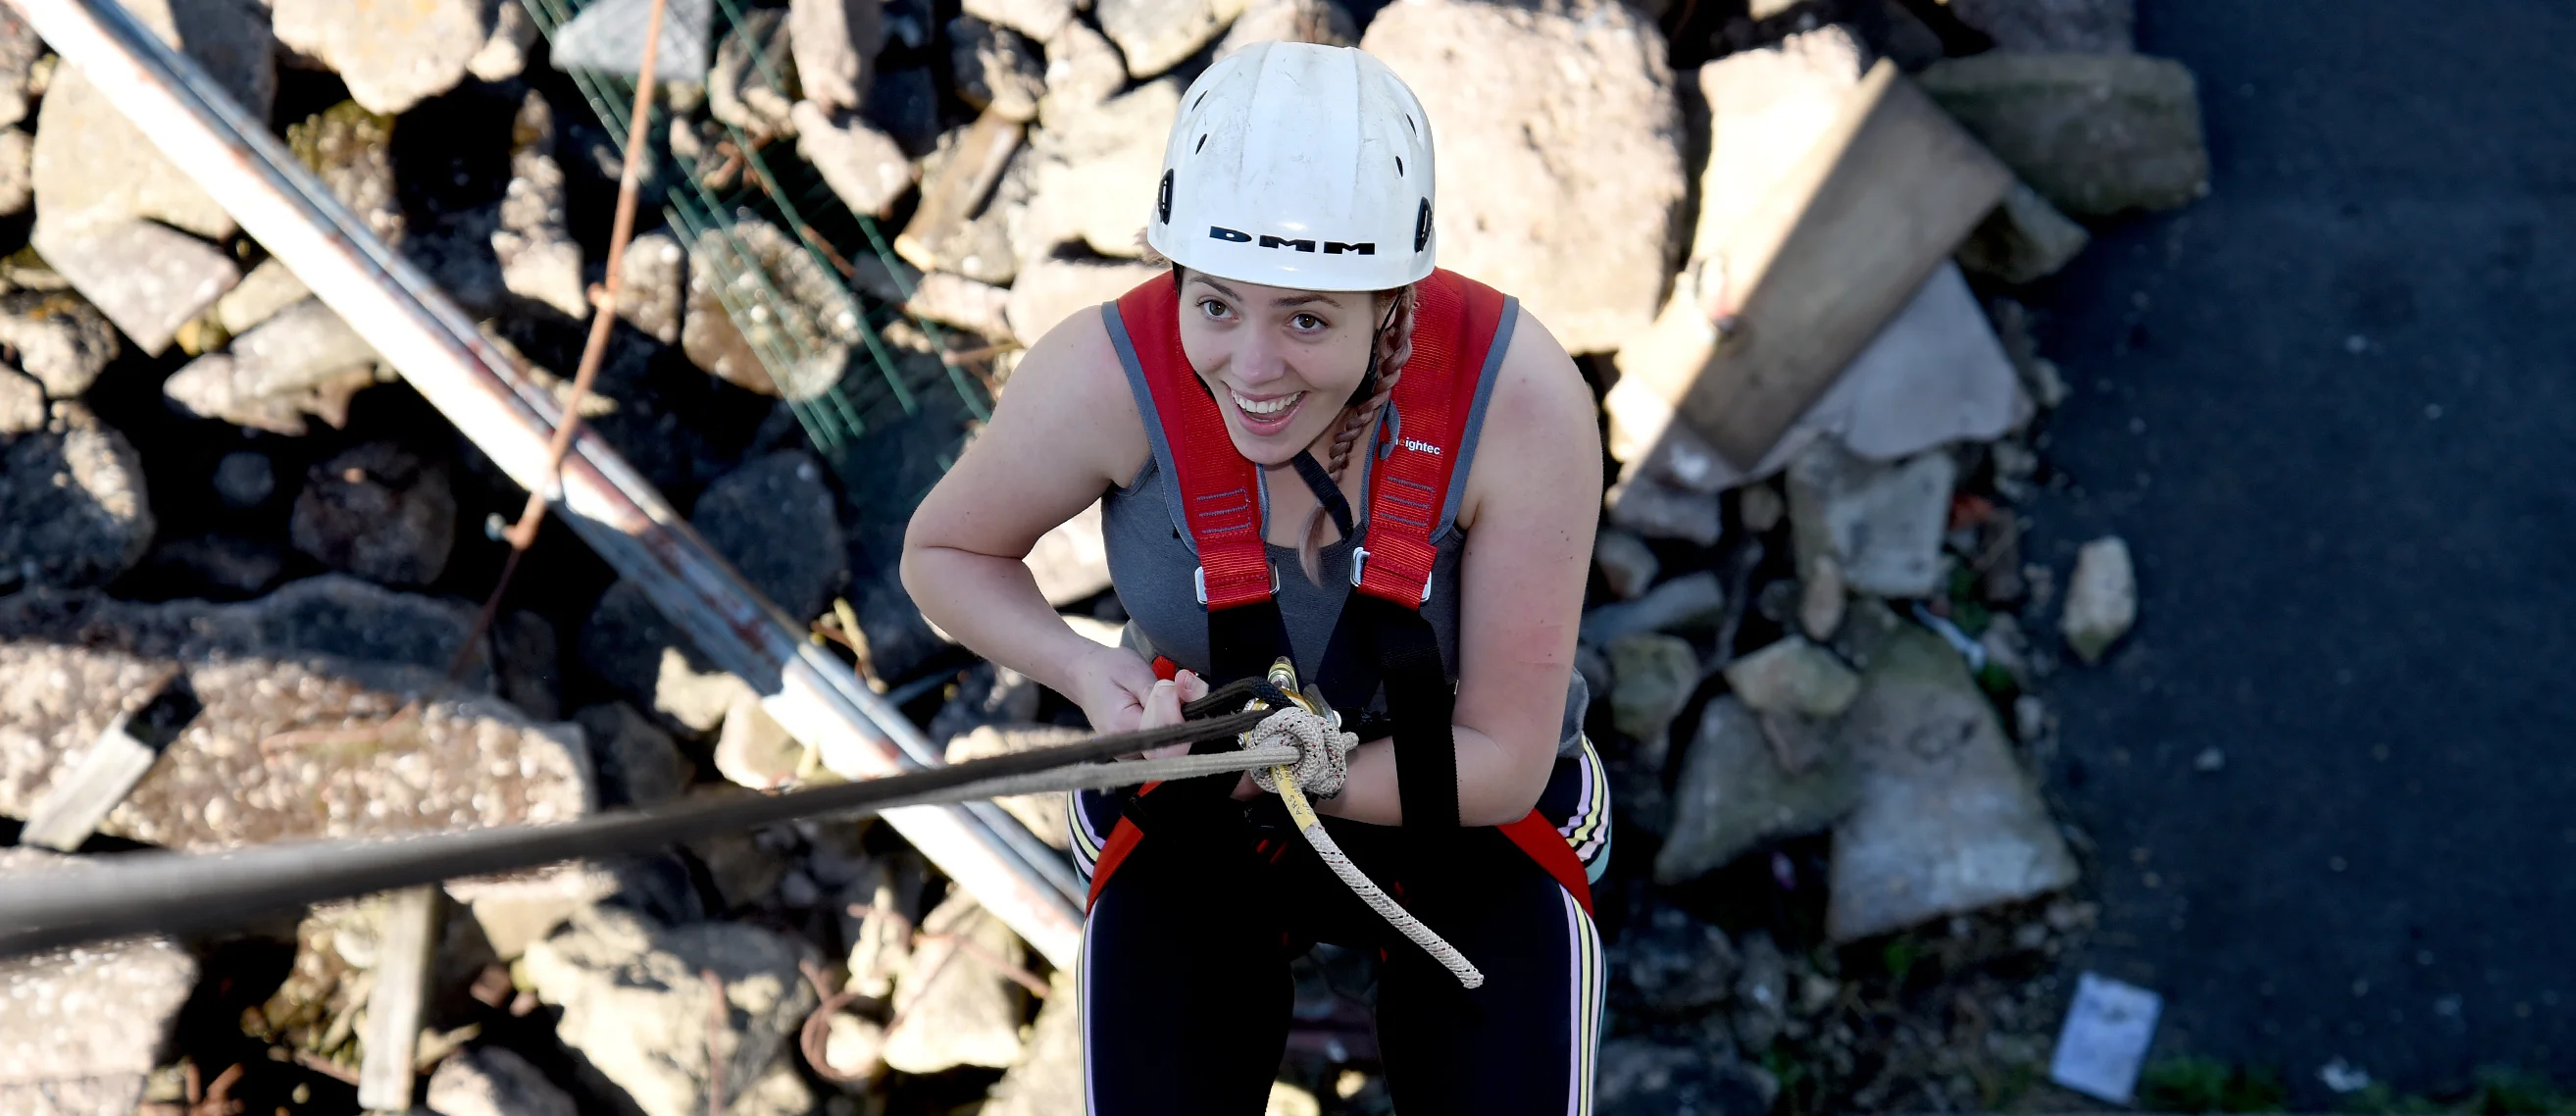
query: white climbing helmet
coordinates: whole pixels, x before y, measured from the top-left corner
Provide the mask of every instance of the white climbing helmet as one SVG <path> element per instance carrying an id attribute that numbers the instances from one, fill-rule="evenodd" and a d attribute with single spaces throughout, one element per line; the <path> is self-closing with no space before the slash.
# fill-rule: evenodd
<path id="1" fill-rule="evenodd" d="M 1430 275 L 1435 259 L 1433 147 L 1429 121 L 1414 93 L 1384 63 L 1358 49 L 1289 42 L 1258 43 L 1215 63 L 1187 90 L 1170 136 L 1147 231 L 1148 244 L 1177 264 L 1215 276 L 1286 288 L 1339 291 L 1382 290 L 1405 286 Z"/>

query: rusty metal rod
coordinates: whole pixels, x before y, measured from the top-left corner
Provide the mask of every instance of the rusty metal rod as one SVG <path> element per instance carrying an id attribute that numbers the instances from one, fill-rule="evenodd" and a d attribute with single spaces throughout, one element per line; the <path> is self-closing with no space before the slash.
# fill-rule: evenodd
<path id="1" fill-rule="evenodd" d="M 546 492 L 567 524 L 607 562 L 639 587 L 717 665 L 748 680 L 771 715 L 838 775 L 863 780 L 940 763 L 939 752 L 909 723 L 758 595 L 607 445 L 589 432 L 577 438 L 558 478 L 548 478 L 548 442 L 562 416 L 554 398 L 522 376 L 420 271 L 394 253 L 192 61 L 180 56 L 112 0 L 8 0 L 64 61 L 83 71 L 99 92 L 396 368 L 494 463 L 524 488 Z M 915 847 L 1052 962 L 1070 966 L 1079 947 L 1080 911 L 1062 860 L 996 807 L 898 808 L 885 816 Z"/>

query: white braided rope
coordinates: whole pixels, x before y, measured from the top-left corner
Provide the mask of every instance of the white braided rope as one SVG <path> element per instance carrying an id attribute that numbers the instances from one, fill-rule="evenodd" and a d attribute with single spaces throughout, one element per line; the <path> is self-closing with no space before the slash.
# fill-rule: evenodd
<path id="1" fill-rule="evenodd" d="M 1254 749 L 1288 746 L 1295 748 L 1298 756 L 1292 771 L 1299 789 L 1316 798 L 1331 798 L 1340 794 L 1346 785 L 1349 753 L 1359 744 L 1355 733 L 1339 732 L 1323 717 L 1292 705 L 1271 714 L 1243 736 L 1247 748 Z M 1272 770 L 1264 768 L 1253 770 L 1254 781 L 1265 792 L 1277 793 L 1280 787 Z"/>
<path id="2" fill-rule="evenodd" d="M 1363 873 L 1336 844 L 1310 806 L 1303 790 L 1309 770 L 1328 782 L 1332 793 L 1339 793 L 1347 779 L 1348 754 L 1357 742 L 1355 734 L 1337 732 L 1325 718 L 1293 704 L 1270 715 L 1242 737 L 1249 750 L 1274 751 L 1285 741 L 1295 741 L 1299 756 L 1295 766 L 1281 765 L 1254 773 L 1264 789 L 1280 794 L 1292 818 L 1324 864 L 1368 906 L 1455 976 L 1466 989 L 1479 988 L 1485 977 L 1457 949 L 1397 903 Z"/>
<path id="3" fill-rule="evenodd" d="M 1404 936 L 1413 942 L 1454 975 L 1465 989 L 1479 988 L 1484 980 L 1482 973 L 1453 946 L 1388 896 L 1363 873 L 1338 847 L 1318 820 L 1305 825 L 1300 831 L 1314 847 L 1319 859 L 1361 899 Z"/>

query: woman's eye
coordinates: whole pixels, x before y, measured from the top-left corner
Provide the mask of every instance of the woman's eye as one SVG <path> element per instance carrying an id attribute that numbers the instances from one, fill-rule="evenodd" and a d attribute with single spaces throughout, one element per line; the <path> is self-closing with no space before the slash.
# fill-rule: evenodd
<path id="1" fill-rule="evenodd" d="M 1292 318 L 1292 326 L 1301 331 L 1311 331 L 1323 328 L 1327 324 L 1316 315 L 1300 313 Z"/>
<path id="2" fill-rule="evenodd" d="M 1227 317 L 1230 313 L 1230 308 L 1220 301 L 1213 299 L 1203 299 L 1200 304 L 1203 313 L 1212 318 L 1221 319 Z"/>

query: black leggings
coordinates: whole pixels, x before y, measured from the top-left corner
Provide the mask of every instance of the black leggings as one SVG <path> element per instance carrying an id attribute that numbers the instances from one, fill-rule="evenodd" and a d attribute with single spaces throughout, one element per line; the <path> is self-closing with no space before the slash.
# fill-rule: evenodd
<path id="1" fill-rule="evenodd" d="M 1087 1112 L 1099 1116 L 1260 1114 L 1284 1053 L 1293 996 L 1289 962 L 1319 940 L 1380 953 L 1376 1028 L 1394 1106 L 1407 1116 L 1589 1113 L 1601 1015 L 1602 964 L 1597 933 L 1577 901 L 1531 859 L 1493 829 L 1461 830 L 1435 840 L 1416 832 L 1325 818 L 1327 829 L 1361 868 L 1461 951 L 1486 977 L 1472 992 L 1367 908 L 1325 868 L 1271 799 L 1251 807 L 1178 783 L 1141 798 L 1131 812 L 1145 835 L 1101 889 L 1087 921 L 1080 972 Z"/>

